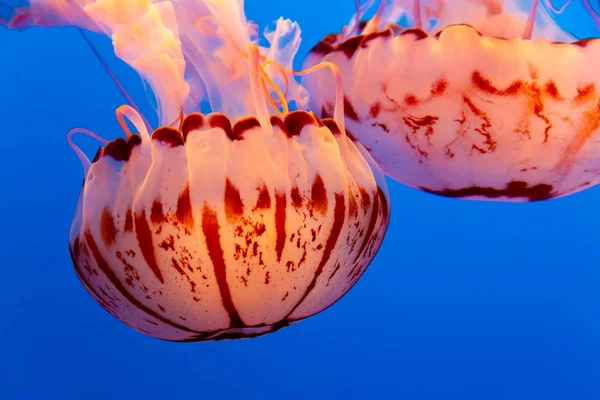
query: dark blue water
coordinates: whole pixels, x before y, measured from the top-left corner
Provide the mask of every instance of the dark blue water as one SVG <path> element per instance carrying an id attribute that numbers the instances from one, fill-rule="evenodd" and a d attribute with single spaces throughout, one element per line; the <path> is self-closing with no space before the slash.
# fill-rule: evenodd
<path id="1" fill-rule="evenodd" d="M 110 139 L 121 134 L 113 112 L 124 101 L 76 30 L 66 29 L 33 29 L 20 34 L 0 28 L 0 175 L 1 195 L 0 399 L 416 399 L 453 399 L 596 400 L 600 398 L 600 264 L 598 260 L 600 193 L 599 187 L 564 199 L 524 205 L 456 201 L 435 197 L 389 182 L 392 199 L 392 221 L 383 247 L 364 277 L 346 297 L 323 313 L 277 333 L 252 340 L 193 344 L 166 343 L 144 336 L 124 326 L 99 307 L 85 291 L 75 276 L 68 253 L 67 236 L 83 175 L 79 162 L 65 141 L 66 133 L 75 126 L 84 126 Z M 283 14 L 297 20 L 304 29 L 303 54 L 325 34 L 340 28 L 352 13 L 353 1 L 322 1 L 286 2 L 247 0 L 248 17 L 264 25 Z M 135 99 L 145 99 L 144 89 L 135 73 L 112 56 L 109 42 L 92 37 Z M 79 138 L 84 148 L 93 155 L 95 143 Z"/>

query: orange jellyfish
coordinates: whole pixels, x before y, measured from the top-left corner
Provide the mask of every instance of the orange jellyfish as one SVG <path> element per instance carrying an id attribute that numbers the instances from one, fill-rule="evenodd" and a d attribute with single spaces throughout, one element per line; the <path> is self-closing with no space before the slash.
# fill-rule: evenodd
<path id="1" fill-rule="evenodd" d="M 387 175 L 409 186 L 439 195 L 458 198 L 505 201 L 538 201 L 564 196 L 598 184 L 600 177 L 600 40 L 593 38 L 576 41 L 556 26 L 552 17 L 563 12 L 570 1 L 557 8 L 551 1 L 455 0 L 397 0 L 382 2 L 374 18 L 359 23 L 360 17 L 375 1 L 368 1 L 342 33 L 327 36 L 309 53 L 304 66 L 326 61 L 336 64 L 342 72 L 345 94 L 345 118 L 348 131 L 368 149 Z M 303 79 L 303 85 L 312 94 L 310 105 L 324 116 L 332 115 L 334 92 L 321 72 Z M 583 0 L 589 11 L 594 12 L 587 0 Z"/>
<path id="2" fill-rule="evenodd" d="M 116 113 L 127 137 L 105 142 L 92 162 L 73 144 L 84 165 L 85 179 L 70 235 L 70 248 L 75 269 L 83 285 L 101 306 L 128 326 L 153 337 L 173 341 L 197 341 L 248 338 L 269 333 L 320 312 L 340 299 L 359 279 L 379 249 L 389 221 L 390 209 L 385 179 L 367 152 L 346 137 L 342 110 L 343 98 L 339 72 L 332 66 L 339 95 L 335 118 L 322 120 L 301 109 L 289 113 L 289 101 L 301 106 L 306 94 L 296 82 L 290 67 L 299 44 L 299 26 L 280 18 L 274 31 L 265 33 L 270 46 L 259 48 L 256 44 L 256 27 L 245 19 L 242 0 L 204 1 L 101 0 L 32 2 L 30 8 L 19 11 L 21 24 L 12 19 L 7 23 L 20 28 L 43 20 L 45 25 L 79 25 L 111 35 L 116 54 L 138 71 L 150 84 L 158 100 L 161 126 L 150 133 L 141 115 L 131 106 L 121 106 Z M 198 108 L 198 98 L 208 102 L 215 112 L 208 115 L 190 111 Z M 139 133 L 130 133 L 126 117 Z"/>

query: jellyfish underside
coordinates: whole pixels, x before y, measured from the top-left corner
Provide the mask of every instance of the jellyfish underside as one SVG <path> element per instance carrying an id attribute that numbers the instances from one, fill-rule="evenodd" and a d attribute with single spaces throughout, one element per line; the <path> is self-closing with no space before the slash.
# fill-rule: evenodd
<path id="1" fill-rule="evenodd" d="M 528 9 L 519 9 L 514 1 L 461 0 L 457 1 L 411 1 L 384 4 L 373 19 L 360 23 L 354 18 L 341 34 L 327 36 L 308 54 L 305 67 L 324 60 L 337 64 L 344 80 L 346 127 L 353 137 L 367 148 L 387 175 L 412 187 L 443 196 L 480 200 L 513 201 L 538 201 L 564 196 L 595 185 L 600 181 L 600 151 L 598 134 L 600 130 L 600 80 L 595 67 L 600 61 L 600 41 L 592 38 L 566 43 L 573 39 L 554 25 L 547 11 L 561 13 L 565 8 L 555 8 L 552 3 L 530 3 Z M 324 116 L 330 115 L 332 95 L 321 72 L 303 79 L 303 84 L 311 94 L 310 106 Z M 408 28 L 395 24 L 402 15 L 409 22 Z M 419 10 L 420 18 L 414 18 L 414 9 Z M 415 20 L 422 28 L 415 28 Z"/>

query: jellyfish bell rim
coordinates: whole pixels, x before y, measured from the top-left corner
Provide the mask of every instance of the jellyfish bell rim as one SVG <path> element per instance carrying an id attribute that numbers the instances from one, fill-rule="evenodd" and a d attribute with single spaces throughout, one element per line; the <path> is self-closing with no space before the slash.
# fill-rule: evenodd
<path id="1" fill-rule="evenodd" d="M 245 132 L 256 127 L 261 128 L 259 118 L 251 114 L 233 121 L 225 114 L 218 112 L 213 112 L 206 114 L 199 112 L 192 112 L 183 117 L 178 128 L 166 125 L 157 128 L 149 134 L 150 139 L 165 143 L 172 147 L 184 145 L 190 133 L 201 128 L 222 128 L 230 141 L 243 140 Z M 300 135 L 303 128 L 309 125 L 328 128 L 334 136 L 343 134 L 333 117 L 319 118 L 313 112 L 304 110 L 293 110 L 283 117 L 271 114 L 269 118 L 270 125 L 279 127 L 288 138 Z M 127 161 L 135 147 L 141 145 L 143 141 L 143 135 L 129 132 L 125 138 L 120 137 L 105 141 L 100 147 L 91 163 L 97 162 L 101 157 L 109 156 L 118 161 Z"/>
<path id="2" fill-rule="evenodd" d="M 312 56 L 324 57 L 332 53 L 339 52 L 343 52 L 349 59 L 353 57 L 356 51 L 360 48 L 367 48 L 370 42 L 379 38 L 388 38 L 392 40 L 399 37 L 412 35 L 418 40 L 430 38 L 433 39 L 439 39 L 444 33 L 444 31 L 451 30 L 457 27 L 464 27 L 472 29 L 481 38 L 488 38 L 502 40 L 528 42 L 546 42 L 555 45 L 566 45 L 580 47 L 585 47 L 594 42 L 600 42 L 600 38 L 592 37 L 570 41 L 557 41 L 543 38 L 531 39 L 485 35 L 474 27 L 465 23 L 459 24 L 450 24 L 432 35 L 422 28 L 406 28 L 396 24 L 388 24 L 385 28 L 365 34 L 360 34 L 344 38 L 342 33 L 331 33 L 326 35 L 314 46 L 309 50 L 306 58 L 307 60 Z M 368 21 L 361 21 L 362 26 Z M 341 38 L 345 39 L 340 41 Z"/>

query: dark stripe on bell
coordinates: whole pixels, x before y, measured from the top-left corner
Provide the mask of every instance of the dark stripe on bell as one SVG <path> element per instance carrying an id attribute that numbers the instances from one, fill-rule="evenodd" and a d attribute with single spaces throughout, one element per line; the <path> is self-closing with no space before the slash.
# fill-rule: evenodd
<path id="1" fill-rule="evenodd" d="M 241 319 L 233 302 L 229 286 L 227 280 L 227 270 L 219 230 L 220 229 L 217 217 L 217 213 L 206 204 L 203 209 L 202 224 L 202 229 L 205 236 L 209 256 L 213 264 L 215 276 L 221 296 L 223 306 L 229 315 L 231 328 L 240 328 L 245 326 Z"/>

